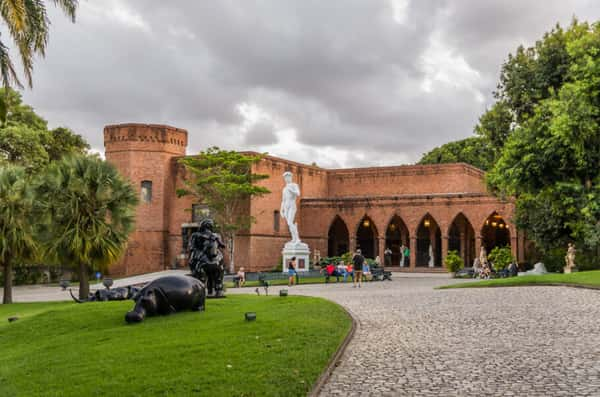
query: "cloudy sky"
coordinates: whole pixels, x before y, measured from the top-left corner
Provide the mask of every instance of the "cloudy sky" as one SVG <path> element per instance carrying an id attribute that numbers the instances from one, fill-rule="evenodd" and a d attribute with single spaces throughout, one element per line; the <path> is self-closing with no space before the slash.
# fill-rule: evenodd
<path id="1" fill-rule="evenodd" d="M 557 22 L 566 25 L 574 15 L 589 22 L 600 18 L 598 0 L 513 0 L 509 1 L 461 0 L 304 0 L 238 1 L 82 0 L 75 25 L 49 5 L 52 28 L 47 56 L 35 63 L 34 89 L 25 91 L 24 98 L 53 126 L 66 125 L 85 136 L 94 148 L 101 150 L 103 125 L 124 122 L 164 123 L 189 130 L 190 137 L 189 154 L 213 145 L 231 149 L 267 151 L 271 154 L 326 167 L 368 166 L 413 163 L 425 152 L 445 142 L 470 136 L 480 114 L 490 105 L 502 61 L 521 44 L 530 45 Z"/>

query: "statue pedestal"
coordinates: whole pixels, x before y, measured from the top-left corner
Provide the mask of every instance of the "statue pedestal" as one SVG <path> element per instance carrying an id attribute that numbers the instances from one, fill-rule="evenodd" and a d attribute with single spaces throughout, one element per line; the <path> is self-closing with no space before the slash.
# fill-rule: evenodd
<path id="1" fill-rule="evenodd" d="M 310 249 L 306 243 L 298 242 L 299 243 L 287 242 L 282 250 L 283 262 L 283 272 L 288 272 L 288 263 L 292 257 L 296 257 L 296 269 L 298 272 L 309 271 L 309 265 Z"/>

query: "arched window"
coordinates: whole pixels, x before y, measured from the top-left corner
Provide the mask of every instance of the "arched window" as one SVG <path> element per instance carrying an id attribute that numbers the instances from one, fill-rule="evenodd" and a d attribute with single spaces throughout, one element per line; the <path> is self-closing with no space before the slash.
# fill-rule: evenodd
<path id="1" fill-rule="evenodd" d="M 150 203 L 152 200 L 152 181 L 148 181 L 146 180 L 141 182 L 141 201 L 145 203 Z"/>

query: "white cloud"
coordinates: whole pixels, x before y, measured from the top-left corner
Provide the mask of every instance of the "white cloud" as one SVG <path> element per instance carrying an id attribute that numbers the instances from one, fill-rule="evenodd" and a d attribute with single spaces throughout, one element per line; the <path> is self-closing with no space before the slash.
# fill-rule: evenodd
<path id="1" fill-rule="evenodd" d="M 410 0 L 389 0 L 392 10 L 392 15 L 395 22 L 399 24 L 405 24 L 408 19 L 408 9 L 410 4 Z"/>
<path id="2" fill-rule="evenodd" d="M 150 26 L 140 13 L 129 7 L 125 2 L 118 0 L 104 0 L 101 2 L 84 2 L 80 3 L 80 14 L 88 16 L 93 16 L 107 20 L 109 22 L 116 22 L 127 27 L 143 31 L 143 32 L 148 33 L 151 31 Z"/>
<path id="3" fill-rule="evenodd" d="M 436 85 L 440 84 L 450 86 L 459 90 L 466 90 L 472 93 L 477 102 L 482 103 L 485 98 L 480 89 L 482 85 L 482 78 L 480 73 L 469 65 L 464 56 L 458 54 L 444 42 L 440 31 L 434 31 L 429 38 L 429 44 L 422 56 L 420 62 L 425 75 L 421 85 L 422 90 L 428 93 L 434 93 Z"/>

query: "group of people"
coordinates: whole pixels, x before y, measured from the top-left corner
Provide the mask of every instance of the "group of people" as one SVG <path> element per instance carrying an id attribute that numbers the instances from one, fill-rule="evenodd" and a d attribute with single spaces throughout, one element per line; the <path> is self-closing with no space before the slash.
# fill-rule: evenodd
<path id="1" fill-rule="evenodd" d="M 400 267 L 404 267 L 409 265 L 410 249 L 403 244 L 399 248 L 399 252 L 400 256 L 399 265 Z M 385 266 L 393 266 L 392 259 L 392 254 L 393 254 L 392 250 L 388 247 L 384 251 Z"/>
<path id="2" fill-rule="evenodd" d="M 490 262 L 487 257 L 487 251 L 483 245 L 481 248 L 479 257 L 474 259 L 473 266 L 474 273 L 473 278 L 490 279 L 493 272 L 493 263 Z M 514 262 L 512 262 L 504 269 L 498 273 L 502 277 L 515 277 L 518 273 L 518 265 Z"/>
<path id="3" fill-rule="evenodd" d="M 366 281 L 372 280 L 373 276 L 370 267 L 360 249 L 357 249 L 352 258 L 352 263 L 346 264 L 341 260 L 337 265 L 330 263 L 324 268 L 324 271 L 328 277 L 343 277 L 343 281 L 346 282 L 348 277 L 352 277 L 353 287 L 356 288 L 357 284 L 360 289 L 361 287 L 363 276 Z M 379 257 L 377 257 L 375 261 L 380 265 Z"/>

